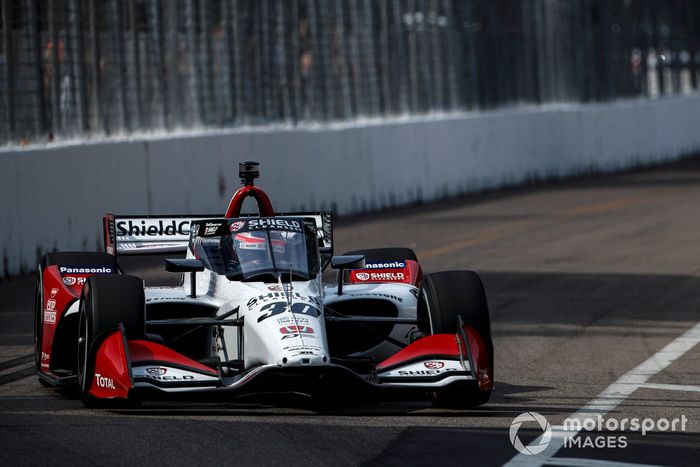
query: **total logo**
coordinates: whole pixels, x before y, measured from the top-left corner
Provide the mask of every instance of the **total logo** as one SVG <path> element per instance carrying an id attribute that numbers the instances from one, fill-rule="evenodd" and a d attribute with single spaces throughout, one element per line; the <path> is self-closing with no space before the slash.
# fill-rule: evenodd
<path id="1" fill-rule="evenodd" d="M 116 388 L 114 384 L 114 380 L 112 378 L 104 377 L 100 374 L 95 374 L 95 378 L 97 386 L 101 388 L 111 389 L 116 390 Z"/>

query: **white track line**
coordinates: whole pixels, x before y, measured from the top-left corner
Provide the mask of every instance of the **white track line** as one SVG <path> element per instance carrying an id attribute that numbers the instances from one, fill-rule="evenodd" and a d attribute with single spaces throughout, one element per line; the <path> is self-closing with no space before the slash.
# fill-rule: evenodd
<path id="1" fill-rule="evenodd" d="M 613 410 L 635 391 L 642 386 L 652 377 L 662 371 L 700 342 L 700 322 L 644 362 L 622 376 L 586 405 L 566 418 L 571 419 L 579 419 L 582 423 L 586 419 L 605 415 Z M 551 442 L 545 450 L 536 455 L 517 454 L 509 462 L 503 465 L 508 467 L 517 466 L 531 466 L 558 465 L 558 460 L 552 457 L 564 446 L 565 440 L 574 436 L 579 432 L 575 429 L 565 430 L 562 425 L 552 426 L 552 435 Z M 570 465 L 590 465 L 588 459 L 581 459 L 575 463 L 566 463 Z M 542 435 L 528 445 L 534 447 L 540 443 Z"/>
<path id="2" fill-rule="evenodd" d="M 669 384 L 663 384 L 645 383 L 639 388 L 648 389 L 671 390 L 677 391 L 688 392 L 700 392 L 700 386 L 687 385 Z"/>
<path id="3" fill-rule="evenodd" d="M 548 460 L 547 466 L 564 466 L 569 467 L 573 466 L 580 467 L 659 467 L 645 464 L 640 464 L 621 462 L 592 459 L 572 458 L 564 458 L 559 457 Z"/>

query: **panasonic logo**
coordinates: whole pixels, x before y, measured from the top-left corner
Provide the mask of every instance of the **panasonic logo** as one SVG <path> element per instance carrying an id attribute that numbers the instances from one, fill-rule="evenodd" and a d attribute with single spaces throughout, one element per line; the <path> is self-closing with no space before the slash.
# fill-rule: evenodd
<path id="1" fill-rule="evenodd" d="M 369 263 L 365 265 L 366 270 L 367 269 L 379 269 L 400 268 L 404 268 L 406 263 L 402 262 L 389 262 L 387 263 Z"/>
<path id="2" fill-rule="evenodd" d="M 58 271 L 62 274 L 99 274 L 104 273 L 109 274 L 115 271 L 110 267 L 88 268 L 90 267 L 70 267 L 60 266 Z"/>

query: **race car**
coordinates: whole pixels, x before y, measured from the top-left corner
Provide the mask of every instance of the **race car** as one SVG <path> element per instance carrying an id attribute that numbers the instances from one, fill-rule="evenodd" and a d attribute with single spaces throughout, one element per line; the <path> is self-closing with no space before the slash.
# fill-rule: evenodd
<path id="1" fill-rule="evenodd" d="M 157 395 L 216 394 L 226 397 L 244 394 L 299 392 L 324 401 L 352 387 L 362 391 L 395 391 L 426 396 L 438 407 L 471 408 L 487 403 L 494 386 L 493 348 L 487 302 L 481 280 L 474 271 L 451 271 L 423 274 L 414 252 L 407 248 L 364 249 L 333 256 L 332 213 L 275 213 L 267 194 L 253 183 L 260 176 L 257 162 L 242 162 L 239 169 L 243 186 L 234 194 L 224 216 L 116 216 L 108 213 L 104 218 L 104 252 L 55 252 L 44 255 L 39 265 L 35 307 L 35 359 L 39 380 L 46 386 L 75 389 L 87 406 L 138 402 Z M 123 273 L 119 261 L 128 255 L 167 254 L 164 270 L 181 276 L 178 286 L 146 286 L 141 278 Z M 241 215 L 242 203 L 251 196 L 257 203 L 258 215 Z M 336 271 L 336 280 L 324 284 L 323 271 L 329 266 Z"/>

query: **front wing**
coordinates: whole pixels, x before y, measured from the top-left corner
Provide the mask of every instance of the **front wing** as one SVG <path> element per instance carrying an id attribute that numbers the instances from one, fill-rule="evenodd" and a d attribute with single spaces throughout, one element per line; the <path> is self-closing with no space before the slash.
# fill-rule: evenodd
<path id="1" fill-rule="evenodd" d="M 345 366 L 333 363 L 318 366 L 314 365 L 287 367 L 276 365 L 261 365 L 228 377 L 220 371 L 193 360 L 159 343 L 141 339 L 128 341 L 122 327 L 107 334 L 95 348 L 92 357 L 93 362 L 88 392 L 89 397 L 99 399 L 126 399 L 138 393 L 194 393 L 209 392 L 225 394 L 237 394 L 261 392 L 283 392 L 313 388 L 321 379 L 326 386 L 346 387 L 349 383 L 373 390 L 383 389 L 432 391 L 458 382 L 473 381 L 483 392 L 493 388 L 492 371 L 484 342 L 471 326 L 464 325 L 461 332 L 454 334 L 440 334 L 423 337 L 377 365 L 375 369 L 367 374 L 358 373 Z"/>

